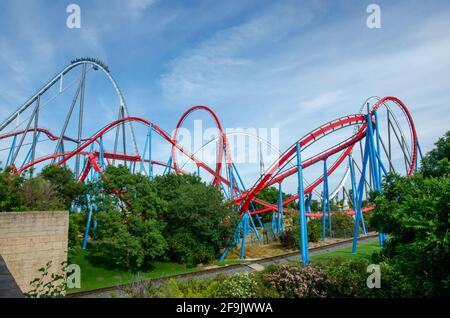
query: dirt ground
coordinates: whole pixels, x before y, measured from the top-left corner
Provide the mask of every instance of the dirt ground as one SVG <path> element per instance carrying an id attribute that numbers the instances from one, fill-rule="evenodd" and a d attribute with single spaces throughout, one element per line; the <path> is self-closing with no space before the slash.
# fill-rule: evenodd
<path id="1" fill-rule="evenodd" d="M 299 250 L 288 249 L 284 248 L 279 242 L 272 242 L 268 244 L 252 243 L 246 244 L 245 249 L 246 260 L 258 259 L 297 251 Z M 323 241 L 321 240 L 318 242 L 309 242 L 309 249 L 344 241 L 350 238 L 327 238 Z M 231 249 L 226 258 L 227 260 L 236 259 L 240 258 L 240 248 L 236 248 Z M 375 232 L 367 233 L 368 235 L 375 234 Z"/>

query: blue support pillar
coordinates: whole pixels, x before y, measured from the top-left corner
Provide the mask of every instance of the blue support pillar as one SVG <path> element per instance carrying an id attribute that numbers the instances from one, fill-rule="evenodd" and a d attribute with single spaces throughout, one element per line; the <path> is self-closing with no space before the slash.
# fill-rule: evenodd
<path id="1" fill-rule="evenodd" d="M 283 233 L 284 231 L 284 226 L 283 207 L 282 188 L 282 184 L 280 181 L 279 185 L 278 194 L 278 226 L 277 226 L 279 233 Z"/>
<path id="2" fill-rule="evenodd" d="M 40 133 L 39 131 L 36 135 L 36 138 L 33 140 L 29 150 L 21 166 L 22 167 L 31 162 L 32 158 L 33 147 L 37 144 L 39 139 Z"/>
<path id="3" fill-rule="evenodd" d="M 332 236 L 332 232 L 331 213 L 331 209 L 329 196 L 328 183 L 328 177 L 327 162 L 325 158 L 324 163 L 323 185 L 322 211 L 322 240 L 325 240 L 326 236 L 326 218 L 328 221 L 329 234 L 331 238 Z"/>
<path id="4" fill-rule="evenodd" d="M 357 210 L 358 205 L 357 198 L 357 191 L 355 175 L 354 170 L 353 162 L 353 158 L 349 155 L 349 162 L 351 178 L 352 194 L 353 209 L 355 213 L 354 217 L 353 218 L 355 222 L 355 226 L 359 226 L 356 222 L 356 216 L 358 209 Z M 367 234 L 364 220 L 363 215 L 361 212 L 360 219 L 361 219 L 363 235 Z"/>
<path id="5" fill-rule="evenodd" d="M 356 253 L 357 243 L 359 231 L 359 226 L 362 215 L 362 201 L 364 193 L 365 178 L 367 163 L 369 159 L 370 147 L 370 141 L 366 136 L 366 140 L 363 158 L 362 168 L 361 171 L 361 175 L 358 187 L 358 191 L 356 194 L 356 209 L 354 235 L 353 241 L 352 252 L 354 254 Z"/>
<path id="6" fill-rule="evenodd" d="M 170 156 L 165 168 L 163 172 L 163 175 L 167 175 L 166 174 L 171 172 L 172 166 L 172 157 Z"/>
<path id="7" fill-rule="evenodd" d="M 82 248 L 85 250 L 87 248 L 87 244 L 88 240 L 90 226 L 92 215 L 92 208 L 90 205 L 90 199 L 88 198 L 89 211 L 88 215 L 87 222 L 85 230 L 84 238 Z"/>
<path id="8" fill-rule="evenodd" d="M 9 152 L 6 163 L 5 168 L 9 166 L 11 163 L 15 148 L 17 136 L 14 136 L 13 139 Z"/>
<path id="9" fill-rule="evenodd" d="M 229 196 L 232 201 L 234 196 L 233 193 L 233 176 L 232 167 L 227 165 L 227 169 L 229 182 Z"/>
<path id="10" fill-rule="evenodd" d="M 417 152 L 418 152 L 416 156 L 416 171 L 418 170 L 419 166 L 419 155 L 420 157 L 421 162 L 423 159 L 423 155 L 419 142 L 417 142 Z"/>
<path id="11" fill-rule="evenodd" d="M 254 233 L 258 240 L 259 241 L 263 240 L 262 239 L 259 232 L 258 231 L 255 225 L 251 214 L 249 213 L 251 212 L 248 212 L 249 216 L 249 226 L 250 230 Z"/>
<path id="12" fill-rule="evenodd" d="M 369 156 L 370 171 L 372 178 L 374 186 L 374 189 L 378 189 L 379 182 L 378 181 L 378 175 L 377 166 L 375 158 L 376 157 L 375 153 L 375 149 L 373 139 L 373 131 L 372 122 L 370 114 L 365 116 L 366 118 L 367 125 L 366 142 L 368 142 L 369 146 L 368 148 Z"/>
<path id="13" fill-rule="evenodd" d="M 380 192 L 382 191 L 381 174 L 380 170 L 382 169 L 381 159 L 379 155 L 379 150 L 375 149 L 375 145 L 373 139 L 373 134 L 370 113 L 367 118 L 368 122 L 369 142 L 371 167 L 373 166 L 374 170 L 372 174 L 376 178 L 376 182 L 374 182 L 374 190 Z M 383 246 L 386 240 L 386 235 L 383 233 L 379 233 L 379 240 L 380 246 Z M 375 120 L 375 128 L 378 137 L 378 124 L 376 112 L 374 112 Z M 384 167 L 383 168 L 385 171 Z M 372 163 L 373 160 L 373 164 Z"/>
<path id="14" fill-rule="evenodd" d="M 420 155 L 421 160 L 423 160 L 423 155 L 419 142 L 417 142 L 417 145 L 418 151 Z"/>
<path id="15" fill-rule="evenodd" d="M 242 238 L 241 245 L 241 249 L 240 258 L 243 259 L 245 258 L 245 239 L 248 233 L 249 229 L 249 214 L 250 213 L 246 212 L 243 217 L 243 221 L 242 219 L 243 224 L 242 233 L 243 233 Z"/>
<path id="16" fill-rule="evenodd" d="M 233 171 L 234 171 L 233 178 L 234 180 L 234 174 L 236 175 L 239 182 L 243 190 L 246 191 L 246 188 L 240 175 L 234 163 L 231 163 Z M 256 214 L 256 218 L 261 228 L 264 228 L 263 223 L 261 219 L 258 214 Z M 256 210 L 253 204 L 253 202 L 250 202 L 250 205 L 253 211 L 255 211 Z M 236 185 L 236 186 L 239 190 L 239 185 L 237 184 Z M 240 193 L 241 194 L 242 194 L 241 190 Z M 236 180 L 234 181 L 237 183 Z"/>
<path id="17" fill-rule="evenodd" d="M 278 233 L 277 223 L 276 218 L 276 212 L 273 212 L 272 215 L 272 220 L 271 224 L 272 226 L 272 230 L 274 233 Z"/>
<path id="18" fill-rule="evenodd" d="M 380 156 L 381 152 L 380 143 L 380 137 L 378 119 L 377 113 L 378 112 L 374 111 L 375 124 L 376 138 L 376 151 L 378 166 L 377 168 L 378 172 L 378 176 L 379 188 L 381 191 L 382 187 L 382 176 L 381 171 L 382 169 L 385 170 L 383 166 L 382 168 L 382 164 Z"/>
<path id="19" fill-rule="evenodd" d="M 306 199 L 306 212 L 312 212 L 311 209 L 312 193 L 312 192 L 310 193 L 309 194 Z"/>
<path id="20" fill-rule="evenodd" d="M 103 170 L 105 167 L 104 154 L 103 137 L 104 136 L 100 136 L 99 141 L 100 139 L 100 143 L 99 158 L 100 164 Z"/>
<path id="21" fill-rule="evenodd" d="M 308 247 L 307 222 L 306 218 L 305 205 L 304 190 L 302 168 L 301 154 L 301 150 L 300 141 L 296 145 L 297 162 L 298 190 L 298 196 L 299 196 L 298 200 L 300 215 L 300 245 L 302 261 L 302 265 L 305 266 L 310 263 Z"/>

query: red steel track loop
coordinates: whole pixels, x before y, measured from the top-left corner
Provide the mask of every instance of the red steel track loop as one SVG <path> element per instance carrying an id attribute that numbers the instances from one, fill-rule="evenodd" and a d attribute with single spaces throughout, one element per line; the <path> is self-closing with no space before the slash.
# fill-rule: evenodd
<path id="1" fill-rule="evenodd" d="M 98 143 L 100 138 L 108 132 L 124 123 L 136 122 L 152 128 L 155 132 L 172 145 L 171 156 L 172 154 L 172 167 L 176 173 L 188 173 L 179 168 L 177 160 L 177 152 L 180 151 L 199 167 L 208 172 L 213 178 L 213 185 L 220 187 L 221 184 L 230 187 L 230 181 L 221 175 L 223 156 L 225 151 L 226 163 L 230 169 L 232 163 L 228 141 L 218 117 L 209 107 L 199 105 L 188 109 L 182 116 L 178 122 L 172 137 L 158 126 L 150 121 L 139 117 L 127 117 L 119 119 L 105 126 L 90 138 L 83 139 L 81 144 L 73 151 L 44 156 L 33 161 L 16 170 L 17 173 L 21 173 L 43 162 L 53 159 L 59 159 L 57 164 L 61 166 L 65 164 L 71 159 L 78 155 L 84 156 L 88 158 L 84 171 L 79 180 L 84 181 L 91 168 L 102 173 L 102 167 L 98 165 L 99 151 L 90 152 L 85 149 L 94 142 Z M 250 202 L 260 203 L 264 208 L 250 213 L 255 214 L 278 210 L 277 206 L 260 200 L 256 197 L 261 190 L 277 183 L 281 183 L 288 177 L 297 173 L 297 167 L 293 167 L 283 171 L 283 167 L 296 157 L 296 144 L 300 143 L 301 149 L 308 147 L 324 137 L 333 133 L 338 130 L 346 127 L 355 126 L 359 127 L 352 136 L 307 159 L 302 162 L 302 170 L 335 154 L 339 154 L 338 158 L 330 167 L 327 172 L 328 176 L 332 175 L 335 170 L 344 163 L 346 158 L 351 154 L 355 145 L 366 136 L 367 123 L 363 114 L 355 114 L 340 118 L 325 124 L 307 134 L 286 150 L 248 191 L 233 199 L 235 204 L 240 206 L 241 214 L 249 210 Z M 195 111 L 206 111 L 214 120 L 220 135 L 215 169 L 210 167 L 177 142 L 180 129 L 187 117 Z M 370 111 L 371 121 L 375 123 L 374 112 L 386 103 L 391 102 L 398 106 L 404 114 L 409 126 L 412 143 L 411 155 L 407 175 L 413 174 L 416 168 L 417 148 L 417 135 L 412 117 L 408 109 L 399 98 L 388 96 L 379 100 Z M 105 160 L 120 160 L 131 162 L 150 162 L 139 155 L 129 155 L 104 151 Z M 323 182 L 324 177 L 320 176 L 311 183 L 303 192 L 309 193 Z M 18 131 L 6 134 L 0 136 L 0 140 L 31 132 L 35 129 L 28 129 L 28 131 Z M 59 138 L 47 130 L 39 127 L 37 131 L 44 133 L 53 142 Z M 298 199 L 298 195 L 294 195 L 281 203 L 286 205 Z M 150 161 L 157 165 L 166 166 L 166 164 L 158 161 Z M 76 142 L 76 139 L 64 136 L 67 141 Z M 235 191 L 239 189 L 233 184 Z M 350 214 L 354 211 L 346 211 Z"/>

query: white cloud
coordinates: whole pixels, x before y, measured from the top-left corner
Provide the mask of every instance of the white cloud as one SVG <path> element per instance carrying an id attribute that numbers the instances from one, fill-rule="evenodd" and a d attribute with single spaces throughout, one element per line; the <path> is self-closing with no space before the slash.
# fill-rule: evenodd
<path id="1" fill-rule="evenodd" d="M 138 18 L 142 16 L 145 12 L 145 10 L 146 10 L 152 6 L 158 1 L 156 0 L 127 0 L 126 3 L 128 7 L 129 13 L 130 14 L 132 18 Z"/>
<path id="2" fill-rule="evenodd" d="M 236 126 L 257 127 L 279 127 L 282 141 L 281 148 L 287 147 L 304 134 L 326 122 L 345 115 L 357 113 L 366 97 L 393 95 L 403 99 L 412 113 L 424 151 L 430 149 L 434 141 L 447 130 L 450 119 L 450 60 L 447 55 L 450 50 L 450 11 L 443 11 L 427 17 L 421 16 L 421 11 L 414 11 L 405 19 L 404 4 L 383 9 L 384 24 L 381 30 L 373 31 L 365 28 L 365 24 L 360 22 L 362 16 L 349 17 L 345 20 L 337 20 L 330 24 L 316 25 L 313 17 L 321 13 L 290 6 L 276 5 L 262 12 L 246 23 L 218 32 L 198 45 L 184 52 L 172 61 L 171 68 L 161 79 L 163 94 L 173 105 L 184 106 L 191 103 L 206 103 L 216 109 L 225 127 Z M 306 33 L 302 26 L 310 27 Z"/>

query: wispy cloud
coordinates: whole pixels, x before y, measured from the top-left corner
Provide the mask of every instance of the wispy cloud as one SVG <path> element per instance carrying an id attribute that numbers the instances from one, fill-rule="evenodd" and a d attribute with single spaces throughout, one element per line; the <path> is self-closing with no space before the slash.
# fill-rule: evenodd
<path id="1" fill-rule="evenodd" d="M 129 10 L 130 14 L 132 18 L 138 18 L 144 15 L 146 10 L 157 2 L 157 0 L 130 0 L 125 2 L 127 3 Z"/>
<path id="2" fill-rule="evenodd" d="M 131 113 L 150 119 L 169 132 L 184 109 L 195 104 L 205 104 L 214 108 L 225 127 L 280 127 L 281 151 L 309 131 L 326 122 L 347 114 L 356 113 L 365 99 L 373 95 L 395 95 L 403 99 L 412 112 L 424 151 L 430 149 L 434 141 L 448 129 L 450 102 L 450 34 L 450 6 L 445 2 L 379 1 L 382 11 L 382 29 L 372 31 L 366 27 L 365 2 L 293 1 L 274 2 L 265 0 L 172 2 L 148 0 L 97 2 L 79 0 L 82 11 L 82 29 L 70 30 L 65 27 L 65 3 L 29 1 L 26 6 L 15 1 L 2 1 L 0 7 L 0 35 L 0 117 L 6 116 L 71 59 L 78 56 L 93 56 L 106 60 L 123 91 Z M 96 119 L 108 120 L 115 117 L 115 98 L 107 95 L 112 91 L 109 82 L 88 81 L 90 89 L 85 113 L 94 119 L 86 131 L 97 130 Z M 158 142 L 155 146 L 162 160 L 170 148 Z M 248 177 L 258 172 L 258 167 L 244 167 L 242 173 Z"/>

